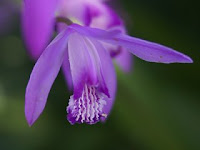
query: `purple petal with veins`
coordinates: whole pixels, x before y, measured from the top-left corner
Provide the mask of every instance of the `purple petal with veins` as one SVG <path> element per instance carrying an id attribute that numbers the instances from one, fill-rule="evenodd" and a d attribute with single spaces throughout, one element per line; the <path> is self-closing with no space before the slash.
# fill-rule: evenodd
<path id="1" fill-rule="evenodd" d="M 72 28 L 81 34 L 101 40 L 103 42 L 109 43 L 115 45 L 121 46 L 125 48 L 131 52 L 133 54 L 138 57 L 142 59 L 150 62 L 167 63 L 191 63 L 193 62 L 191 58 L 187 56 L 168 47 L 152 42 L 146 41 L 141 39 L 118 33 L 119 34 L 113 34 L 114 31 L 110 32 L 107 32 L 103 30 L 93 28 L 78 26 L 80 25 L 71 25 L 70 28 Z"/>
<path id="2" fill-rule="evenodd" d="M 44 51 L 41 56 L 38 60 L 34 67 L 32 72 L 26 89 L 25 100 L 25 112 L 26 118 L 30 126 L 35 122 L 42 112 L 46 104 L 47 98 L 50 91 L 52 85 L 58 73 L 63 62 L 64 57 L 66 52 L 67 44 L 68 37 L 70 32 L 68 30 L 59 34 Z"/>
<path id="3" fill-rule="evenodd" d="M 71 73 L 69 61 L 68 51 L 65 55 L 64 62 L 63 60 L 62 70 L 64 74 L 65 79 L 69 90 L 72 90 L 73 89 L 73 85 Z"/>
<path id="4" fill-rule="evenodd" d="M 74 82 L 74 95 L 70 96 L 69 105 L 67 108 L 68 115 L 67 118 L 71 124 L 79 123 L 83 123 L 94 124 L 101 120 L 104 121 L 107 117 L 111 109 L 115 98 L 116 84 L 116 78 L 113 64 L 108 52 L 104 48 L 101 43 L 93 39 L 84 37 L 78 34 L 76 34 L 71 36 L 73 41 L 79 40 L 79 44 L 81 43 L 83 49 L 79 48 L 79 52 L 86 54 L 80 54 L 84 56 L 86 55 L 90 56 L 85 59 L 87 61 L 78 61 L 72 57 L 77 57 L 76 53 L 74 50 L 76 51 L 77 47 L 75 43 L 74 44 L 75 47 L 71 48 L 69 46 L 69 52 L 76 54 L 70 55 L 69 53 L 69 58 L 71 66 L 72 72 L 72 78 Z M 97 82 L 95 78 L 94 83 L 88 82 L 87 78 L 91 76 L 89 72 L 85 74 L 85 70 L 90 70 L 90 69 L 94 70 L 97 80 Z M 80 94 L 77 95 L 76 86 L 77 82 L 79 86 Z M 77 78 L 73 73 L 74 72 L 78 73 L 78 81 Z M 91 64 L 87 66 L 87 62 L 91 62 Z M 76 65 L 77 67 L 74 66 L 74 62 Z M 84 63 L 85 69 L 83 66 Z"/>

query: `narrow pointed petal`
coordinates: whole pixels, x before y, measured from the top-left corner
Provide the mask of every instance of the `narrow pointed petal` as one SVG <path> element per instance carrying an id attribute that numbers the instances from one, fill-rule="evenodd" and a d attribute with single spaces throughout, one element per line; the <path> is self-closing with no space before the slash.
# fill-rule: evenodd
<path id="1" fill-rule="evenodd" d="M 127 49 L 136 56 L 146 61 L 152 62 L 163 63 L 167 63 L 165 64 L 172 63 L 191 63 L 193 62 L 191 58 L 187 56 L 168 47 L 155 43 L 136 38 L 120 34 L 122 35 L 116 35 L 114 38 L 106 40 L 104 41 L 114 44 L 119 45 Z"/>
<path id="2" fill-rule="evenodd" d="M 135 55 L 136 56 L 146 61 L 152 62 L 163 63 L 191 63 L 193 62 L 191 58 L 183 54 L 165 46 L 155 43 L 147 41 L 137 38 L 131 37 L 127 35 L 119 34 L 113 31 L 111 32 L 107 32 L 103 30 L 93 28 L 83 27 L 76 25 L 72 25 L 71 28 L 72 28 L 78 32 L 87 36 L 93 37 L 108 43 L 121 46 L 125 48 Z"/>
<path id="3" fill-rule="evenodd" d="M 76 99 L 80 97 L 82 93 L 84 87 L 86 83 L 88 84 L 95 85 L 97 82 L 97 73 L 94 64 L 91 59 L 88 50 L 87 45 L 85 44 L 83 36 L 82 36 L 77 33 L 73 33 L 70 37 L 69 39 L 68 46 L 69 59 L 71 72 L 74 89 L 74 99 Z"/>
<path id="4" fill-rule="evenodd" d="M 69 61 L 69 57 L 67 52 L 66 54 L 63 62 L 62 69 L 67 85 L 69 90 L 72 90 L 73 89 L 73 85 L 71 73 Z"/>
<path id="5" fill-rule="evenodd" d="M 45 106 L 49 92 L 54 81 L 58 73 L 63 62 L 63 61 L 66 51 L 68 36 L 69 32 L 68 34 L 65 30 L 64 32 L 60 33 L 51 43 L 42 54 L 41 56 L 34 67 L 32 72 L 26 89 L 25 100 L 25 113 L 26 119 L 29 125 L 31 126 L 41 114 Z"/>
<path id="6" fill-rule="evenodd" d="M 107 50 L 103 47 L 101 43 L 91 38 L 90 39 L 94 45 L 98 53 L 101 64 L 101 72 L 104 80 L 109 92 L 110 96 L 109 98 L 108 96 L 106 102 L 108 103 L 104 106 L 103 111 L 107 117 L 111 110 L 115 99 L 116 87 L 117 86 L 115 70 L 110 56 Z M 102 121 L 104 121 L 106 117 L 102 117 Z"/>
<path id="7" fill-rule="evenodd" d="M 47 45 L 51 37 L 52 31 L 53 33 L 54 23 L 54 17 L 57 6 L 57 4 L 59 0 L 24 0 L 24 6 L 22 14 L 22 29 L 25 42 L 25 44 L 32 58 L 37 59 L 41 54 Z"/>

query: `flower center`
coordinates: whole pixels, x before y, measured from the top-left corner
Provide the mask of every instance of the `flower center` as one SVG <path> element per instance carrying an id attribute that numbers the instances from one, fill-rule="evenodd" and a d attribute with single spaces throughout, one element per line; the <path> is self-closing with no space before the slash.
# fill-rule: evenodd
<path id="1" fill-rule="evenodd" d="M 64 17 L 57 16 L 59 17 L 56 17 L 56 22 L 65 23 L 66 25 L 70 25 L 74 23 L 69 19 Z"/>
<path id="2" fill-rule="evenodd" d="M 83 123 L 94 124 L 100 121 L 101 117 L 107 118 L 107 114 L 103 113 L 103 108 L 106 104 L 106 101 L 104 100 L 105 96 L 103 93 L 98 92 L 96 88 L 93 86 L 91 86 L 85 85 L 84 89 L 80 98 L 76 99 L 75 100 L 73 95 L 70 97 L 69 104 L 67 108 L 68 115 L 67 116 L 68 121 L 72 124 L 79 123 Z"/>

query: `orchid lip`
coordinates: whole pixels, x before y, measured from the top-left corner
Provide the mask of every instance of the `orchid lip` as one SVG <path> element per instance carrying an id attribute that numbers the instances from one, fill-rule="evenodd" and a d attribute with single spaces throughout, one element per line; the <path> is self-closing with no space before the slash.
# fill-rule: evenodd
<path id="1" fill-rule="evenodd" d="M 76 123 L 81 123 L 94 124 L 98 122 L 103 118 L 107 118 L 107 113 L 106 115 L 103 111 L 104 106 L 107 104 L 105 99 L 105 95 L 97 90 L 95 86 L 90 86 L 86 84 L 82 92 L 82 94 L 80 98 L 76 99 L 74 99 L 74 96 L 71 96 L 69 102 L 69 106 L 67 107 L 67 111 L 68 113 L 67 118 L 72 125 Z"/>

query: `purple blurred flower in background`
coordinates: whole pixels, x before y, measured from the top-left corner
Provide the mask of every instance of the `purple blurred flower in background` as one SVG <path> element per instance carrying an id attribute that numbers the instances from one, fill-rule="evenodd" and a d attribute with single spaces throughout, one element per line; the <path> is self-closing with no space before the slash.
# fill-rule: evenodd
<path id="1" fill-rule="evenodd" d="M 12 0 L 1 0 L 0 5 L 0 35 L 3 34 L 4 34 L 10 31 L 13 27 L 14 22 L 18 20 L 15 18 L 19 17 L 19 12 L 20 8 L 18 4 Z"/>
<path id="2" fill-rule="evenodd" d="M 99 121 L 104 121 L 109 114 L 115 98 L 116 86 L 116 77 L 110 55 L 104 47 L 102 43 L 107 43 L 123 47 L 136 56 L 142 59 L 150 62 L 169 63 L 192 63 L 192 60 L 187 56 L 164 46 L 154 43 L 131 37 L 123 34 L 117 30 L 110 31 L 106 31 L 99 29 L 81 26 L 76 24 L 70 25 L 63 31 L 52 41 L 38 60 L 31 74 L 29 82 L 27 86 L 26 93 L 25 109 L 26 119 L 31 126 L 41 114 L 45 106 L 49 92 L 63 62 L 65 57 L 67 57 L 69 61 L 71 72 L 74 89 L 74 95 L 70 96 L 69 105 L 67 109 L 68 114 L 67 118 L 71 124 L 78 123 L 84 123 L 93 124 Z"/>
<path id="3" fill-rule="evenodd" d="M 33 59 L 38 59 L 41 54 L 49 42 L 53 33 L 55 20 L 55 15 L 59 0 L 24 0 L 22 14 L 22 28 L 24 40 L 27 49 Z"/>

